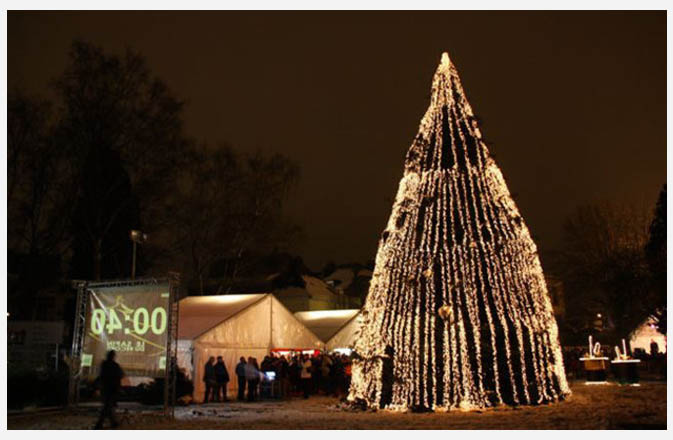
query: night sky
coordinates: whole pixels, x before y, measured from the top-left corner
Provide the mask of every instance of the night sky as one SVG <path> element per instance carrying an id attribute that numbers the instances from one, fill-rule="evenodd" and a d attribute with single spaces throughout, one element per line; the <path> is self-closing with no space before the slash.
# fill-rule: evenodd
<path id="1" fill-rule="evenodd" d="M 177 96 L 186 100 L 185 122 L 187 135 L 213 143 L 223 140 L 242 150 L 281 151 L 301 165 L 302 177 L 286 211 L 305 229 L 305 240 L 294 249 L 316 271 L 326 262 L 364 262 L 374 258 L 379 236 L 387 221 L 403 167 L 404 157 L 429 102 L 431 79 L 443 51 L 448 51 L 460 74 L 471 105 L 483 122 L 481 127 L 525 219 L 542 251 L 559 247 L 563 220 L 579 204 L 602 200 L 626 200 L 653 207 L 666 174 L 666 12 L 165 12 L 24 13 L 8 12 L 8 87 L 46 95 L 48 81 L 63 71 L 72 39 L 78 37 L 119 53 L 127 44 L 145 55 L 152 73 L 164 79 Z"/>

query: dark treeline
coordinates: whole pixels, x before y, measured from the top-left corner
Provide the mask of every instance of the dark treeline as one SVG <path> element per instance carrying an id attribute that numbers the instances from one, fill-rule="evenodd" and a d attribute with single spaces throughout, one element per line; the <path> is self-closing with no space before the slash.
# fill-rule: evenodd
<path id="1" fill-rule="evenodd" d="M 300 237 L 300 229 L 283 217 L 283 204 L 299 177 L 298 166 L 282 154 L 243 153 L 225 143 L 209 144 L 189 138 L 183 133 L 183 101 L 152 73 L 141 55 L 129 48 L 123 55 L 106 54 L 101 48 L 76 40 L 69 51 L 69 62 L 64 72 L 50 83 L 54 102 L 14 90 L 8 95 L 8 224 L 9 310 L 14 318 L 33 318 L 37 293 L 48 288 L 68 292 L 68 279 L 123 279 L 131 275 L 132 245 L 128 232 L 136 228 L 148 234 L 150 240 L 138 247 L 137 274 L 161 276 L 179 271 L 184 286 L 195 293 L 203 293 L 206 282 L 209 292 L 228 293 L 237 278 L 269 262 L 268 254 L 281 255 Z M 649 316 L 657 317 L 661 331 L 666 332 L 666 190 L 664 185 L 655 210 L 616 204 L 597 204 L 579 207 L 564 223 L 564 248 L 545 258 L 545 270 L 562 280 L 562 309 L 559 322 L 563 344 L 583 343 L 587 334 L 596 333 L 595 318 L 600 312 L 604 337 L 612 341 L 625 337 Z"/>
<path id="2" fill-rule="evenodd" d="M 549 257 L 546 269 L 560 278 L 563 286 L 563 311 L 559 324 L 563 345 L 585 344 L 587 335 L 592 334 L 603 343 L 617 344 L 621 339 L 625 338 L 649 317 L 653 317 L 662 333 L 666 334 L 666 185 L 661 190 L 655 209 L 624 203 L 602 203 L 580 206 L 564 222 L 562 250 Z"/>
<path id="3" fill-rule="evenodd" d="M 8 228 L 9 308 L 13 318 L 31 319 L 41 289 L 67 289 L 67 279 L 124 279 L 131 275 L 132 243 L 128 234 L 135 228 L 148 234 L 149 240 L 138 247 L 137 276 L 160 276 L 179 271 L 185 287 L 202 291 L 204 280 L 213 277 L 221 281 L 219 291 L 226 292 L 229 283 L 256 257 L 274 251 L 282 251 L 297 239 L 298 228 L 283 219 L 282 205 L 299 177 L 298 166 L 282 154 L 244 153 L 224 143 L 210 145 L 187 137 L 182 130 L 184 102 L 151 72 L 143 56 L 129 48 L 121 56 L 104 52 L 102 48 L 77 40 L 71 46 L 66 70 L 48 85 L 55 95 L 54 102 L 13 89 L 8 96 Z"/>

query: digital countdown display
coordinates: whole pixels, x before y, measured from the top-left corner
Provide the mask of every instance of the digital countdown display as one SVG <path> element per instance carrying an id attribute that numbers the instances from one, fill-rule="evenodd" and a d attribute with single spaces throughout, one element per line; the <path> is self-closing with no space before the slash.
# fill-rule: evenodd
<path id="1" fill-rule="evenodd" d="M 116 360 L 128 376 L 140 376 L 155 377 L 164 375 L 166 366 L 166 350 L 168 339 L 168 324 L 170 297 L 168 284 L 94 288 L 88 288 L 88 295 L 83 346 L 81 356 L 82 377 L 92 380 L 98 376 L 100 365 L 109 350 L 116 350 Z"/>

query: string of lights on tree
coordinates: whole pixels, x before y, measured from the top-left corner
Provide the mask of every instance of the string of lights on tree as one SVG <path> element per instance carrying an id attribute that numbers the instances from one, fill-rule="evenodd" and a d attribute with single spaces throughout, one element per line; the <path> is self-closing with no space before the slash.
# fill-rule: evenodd
<path id="1" fill-rule="evenodd" d="M 485 144 L 455 68 L 445 52 L 433 79 L 431 102 L 407 155 L 404 171 L 388 223 L 381 237 L 369 293 L 363 309 L 363 323 L 354 345 L 355 359 L 349 401 L 370 407 L 398 410 L 425 410 L 476 409 L 502 404 L 536 404 L 557 401 L 570 393 L 565 376 L 557 327 L 536 247 L 499 170 Z"/>

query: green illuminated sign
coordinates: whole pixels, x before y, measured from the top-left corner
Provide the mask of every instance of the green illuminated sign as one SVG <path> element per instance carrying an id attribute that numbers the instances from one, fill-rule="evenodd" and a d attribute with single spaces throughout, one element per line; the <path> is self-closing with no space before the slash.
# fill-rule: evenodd
<path id="1" fill-rule="evenodd" d="M 166 329 L 167 319 L 166 309 L 162 307 L 157 307 L 152 310 L 151 317 L 146 307 L 138 307 L 133 313 L 132 320 L 129 314 L 123 314 L 124 321 L 120 320 L 119 316 L 114 309 L 109 309 L 107 315 L 105 309 L 94 309 L 92 313 L 91 326 L 92 333 L 96 335 L 100 335 L 106 330 L 108 334 L 112 334 L 118 330 L 126 334 L 134 333 L 140 335 L 145 335 L 149 329 L 156 335 L 162 335 Z M 127 326 L 130 320 L 132 323 L 132 327 Z"/>
<path id="2" fill-rule="evenodd" d="M 96 377 L 101 363 L 105 358 L 107 351 L 114 349 L 117 353 L 117 360 L 128 375 L 134 375 L 155 377 L 164 374 L 166 366 L 166 352 L 169 300 L 168 285 L 142 285 L 130 287 L 110 287 L 88 290 L 89 298 L 86 317 L 86 331 L 84 341 L 82 360 L 82 374 L 91 379 Z"/>

